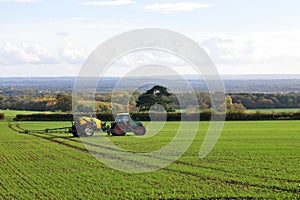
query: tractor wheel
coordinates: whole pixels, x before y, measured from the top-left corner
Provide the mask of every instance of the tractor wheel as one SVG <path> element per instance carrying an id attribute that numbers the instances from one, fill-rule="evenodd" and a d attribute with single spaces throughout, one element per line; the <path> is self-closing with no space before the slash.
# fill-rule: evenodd
<path id="1" fill-rule="evenodd" d="M 79 137 L 79 134 L 76 132 L 72 132 L 72 133 L 74 137 Z"/>
<path id="2" fill-rule="evenodd" d="M 69 131 L 70 134 L 71 132 L 74 137 L 79 137 L 79 134 L 78 133 L 75 125 L 73 125 Z"/>
<path id="3" fill-rule="evenodd" d="M 93 136 L 94 132 L 94 128 L 91 126 L 88 125 L 84 127 L 83 131 L 86 137 L 87 136 Z"/>
<path id="4" fill-rule="evenodd" d="M 138 126 L 134 128 L 134 134 L 140 136 L 145 135 L 146 131 L 145 127 L 143 126 Z"/>
<path id="5" fill-rule="evenodd" d="M 111 129 L 111 134 L 114 136 L 124 136 L 126 133 L 125 129 L 126 131 L 126 129 L 125 125 L 121 124 L 117 124 L 117 123 L 113 125 Z"/>

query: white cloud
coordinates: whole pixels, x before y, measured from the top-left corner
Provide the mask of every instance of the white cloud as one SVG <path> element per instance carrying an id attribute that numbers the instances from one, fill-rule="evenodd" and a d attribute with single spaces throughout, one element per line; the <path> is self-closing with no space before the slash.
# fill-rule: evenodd
<path id="1" fill-rule="evenodd" d="M 191 66 L 186 62 L 176 55 L 170 53 L 162 50 L 138 50 L 140 51 L 135 51 L 125 55 L 121 57 L 109 67 L 109 69 L 105 72 L 104 76 L 124 76 L 125 74 L 131 76 L 155 76 L 160 75 L 158 76 L 170 75 L 174 74 L 174 70 L 175 72 L 184 74 L 189 73 L 196 73 L 192 66 Z"/>
<path id="2" fill-rule="evenodd" d="M 82 64 L 85 60 L 88 57 L 89 53 L 88 51 L 82 48 L 75 47 L 73 43 L 72 42 L 68 42 L 68 43 L 63 46 L 65 47 L 60 48 L 58 51 L 58 57 L 61 63 L 78 64 Z"/>
<path id="3" fill-rule="evenodd" d="M 125 5 L 134 4 L 135 2 L 136 1 L 128 0 L 114 0 L 110 1 L 98 1 L 84 2 L 80 2 L 80 4 L 90 6 L 118 6 Z"/>
<path id="4" fill-rule="evenodd" d="M 200 43 L 216 61 L 222 64 L 238 64 L 242 63 L 246 64 L 251 64 L 272 63 L 277 62 L 298 61 L 300 60 L 300 56 L 298 52 L 300 51 L 300 37 L 296 35 L 299 33 L 291 33 L 287 32 L 285 33 L 253 33 L 234 35 L 216 35 L 203 40 Z"/>
<path id="5" fill-rule="evenodd" d="M 53 72 L 59 71 L 62 66 L 73 66 L 82 64 L 89 53 L 107 39 L 114 35 L 142 27 L 142 24 L 129 23 L 125 21 L 100 21 L 81 22 L 64 20 L 53 23 L 48 23 L 46 27 L 44 23 L 20 24 L 0 24 L 1 33 L 0 42 L 0 60 L 1 76 L 5 74 L 9 75 L 15 68 L 15 72 L 20 74 L 17 65 L 21 70 L 27 66 L 32 64 L 27 73 L 44 74 L 44 67 L 57 65 Z M 262 72 L 267 73 L 300 73 L 300 29 L 292 29 L 284 31 L 262 32 L 205 32 L 199 31 L 196 26 L 195 29 L 178 27 L 167 26 L 166 28 L 183 33 L 199 43 L 206 50 L 221 72 L 226 74 L 245 73 L 257 74 Z M 179 63 L 168 56 L 157 56 L 154 54 L 145 54 L 138 57 L 131 57 L 124 58 L 123 63 L 128 65 L 141 64 L 152 62 L 164 64 L 172 66 Z M 72 41 L 74 44 L 66 44 L 66 41 Z M 21 43 L 26 40 L 26 44 Z M 35 27 L 43 27 L 38 29 Z"/>
<path id="6" fill-rule="evenodd" d="M 18 45 L 7 42 L 4 44 L 0 44 L 0 65 L 24 65 L 29 64 L 38 65 L 61 64 L 82 64 L 87 57 L 88 56 L 88 52 L 80 48 L 73 47 L 72 44 L 68 44 L 63 47 L 49 50 L 48 48 L 42 47 L 38 45 L 30 45 L 23 43 Z"/>
<path id="7" fill-rule="evenodd" d="M 232 34 L 228 33 L 224 34 L 219 34 L 205 38 L 200 40 L 200 45 L 205 49 L 216 65 L 222 68 L 221 73 L 258 73 L 262 72 L 267 73 L 300 73 L 300 56 L 298 52 L 300 52 L 300 32 L 269 32 L 261 33 L 257 32 L 255 33 L 244 33 Z"/>
<path id="8" fill-rule="evenodd" d="M 26 63 L 36 63 L 34 64 L 40 63 L 40 60 L 39 55 L 43 56 L 44 55 L 45 57 L 45 52 L 44 52 L 40 49 L 39 48 L 29 47 L 25 44 L 20 45 L 16 46 L 9 43 L 0 46 L 0 56 L 1 62 L 0 64 L 5 65 L 23 64 Z"/>
<path id="9" fill-rule="evenodd" d="M 211 7 L 211 4 L 205 4 L 194 2 L 180 2 L 174 3 L 169 2 L 165 3 L 158 3 L 146 5 L 144 8 L 144 10 L 146 10 L 158 12 L 167 13 L 179 11 L 193 11 L 197 9 L 207 8 Z"/>
<path id="10" fill-rule="evenodd" d="M 138 66 L 152 64 L 170 66 L 186 66 L 187 63 L 177 56 L 160 50 L 140 50 L 140 51 L 132 53 L 122 57 L 115 63 L 113 63 L 117 66 Z"/>

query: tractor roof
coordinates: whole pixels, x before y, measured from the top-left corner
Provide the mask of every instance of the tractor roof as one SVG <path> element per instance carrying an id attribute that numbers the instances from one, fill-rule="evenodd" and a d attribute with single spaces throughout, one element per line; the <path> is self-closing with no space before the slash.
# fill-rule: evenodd
<path id="1" fill-rule="evenodd" d="M 124 115 L 131 115 L 128 113 L 117 113 L 117 116 Z"/>

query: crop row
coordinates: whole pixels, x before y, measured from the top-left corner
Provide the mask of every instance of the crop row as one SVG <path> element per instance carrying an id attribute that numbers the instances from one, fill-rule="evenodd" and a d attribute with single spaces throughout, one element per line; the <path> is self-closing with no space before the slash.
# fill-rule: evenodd
<path id="1" fill-rule="evenodd" d="M 58 199 L 62 198 L 67 199 L 74 198 L 85 199 L 173 199 L 226 198 L 235 198 L 239 199 L 252 198 L 285 199 L 296 199 L 300 197 L 300 181 L 297 164 L 300 160 L 298 143 L 299 139 L 299 121 L 283 121 L 277 122 L 269 121 L 267 122 L 226 122 L 221 138 L 213 151 L 203 159 L 198 159 L 198 152 L 208 127 L 208 122 L 202 122 L 197 135 L 193 143 L 186 153 L 177 161 L 165 168 L 151 173 L 143 174 L 130 174 L 111 169 L 93 157 L 85 147 L 87 141 L 74 138 L 70 135 L 46 134 L 20 134 L 5 127 L 5 122 L 0 122 L 0 150 L 2 163 L 0 167 L 0 199 L 28 199 L 41 198 Z M 91 140 L 106 137 L 123 149 L 139 152 L 149 151 L 161 147 L 170 141 L 174 136 L 179 125 L 179 122 L 168 122 L 160 133 L 150 138 L 143 138 L 133 137 L 129 135 L 124 137 L 112 137 L 106 136 L 102 133 L 97 133 Z M 66 122 L 24 122 L 17 124 L 11 124 L 17 129 L 18 127 L 35 129 L 39 128 L 67 126 Z M 100 152 L 107 150 L 102 146 L 98 145 L 96 149 Z"/>

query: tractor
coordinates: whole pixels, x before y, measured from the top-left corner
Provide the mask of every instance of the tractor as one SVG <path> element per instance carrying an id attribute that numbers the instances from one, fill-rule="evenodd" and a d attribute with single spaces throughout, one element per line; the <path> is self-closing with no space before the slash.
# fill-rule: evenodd
<path id="1" fill-rule="evenodd" d="M 70 130 L 68 131 L 74 135 L 75 136 L 77 137 L 80 136 L 93 136 L 94 132 L 97 131 L 103 131 L 107 130 L 107 128 L 106 123 L 96 118 L 91 117 L 79 116 L 74 120 L 74 121 Z"/>
<path id="2" fill-rule="evenodd" d="M 119 136 L 124 136 L 128 132 L 134 132 L 135 135 L 145 135 L 146 130 L 142 123 L 138 121 L 133 121 L 131 118 L 129 113 L 120 113 L 115 116 L 115 121 L 111 123 L 111 126 L 107 126 L 106 123 L 96 118 L 83 116 L 76 116 L 74 121 L 72 122 L 72 126 L 67 127 L 55 128 L 51 128 L 35 130 L 23 129 L 18 126 L 20 130 L 18 131 L 21 133 L 27 133 L 25 134 L 34 133 L 47 133 L 45 134 L 54 133 L 70 133 L 74 135 L 72 136 L 79 137 L 86 137 L 93 136 L 95 131 L 107 131 L 108 135 Z"/>
<path id="3" fill-rule="evenodd" d="M 133 121 L 129 113 L 120 113 L 115 116 L 115 121 L 111 123 L 111 127 L 107 130 L 108 135 L 119 136 L 123 136 L 127 133 L 125 132 L 133 132 L 135 135 L 140 136 L 145 135 L 146 131 L 146 129 L 140 121 Z"/>

